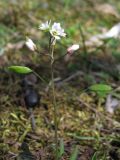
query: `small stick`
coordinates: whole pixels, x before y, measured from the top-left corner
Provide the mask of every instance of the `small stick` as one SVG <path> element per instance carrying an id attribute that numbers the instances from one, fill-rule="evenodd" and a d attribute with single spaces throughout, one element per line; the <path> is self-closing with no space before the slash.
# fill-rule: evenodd
<path id="1" fill-rule="evenodd" d="M 35 117 L 34 119 L 33 109 L 31 108 L 29 108 L 29 112 L 31 124 L 32 129 L 34 132 L 36 128 Z"/>
<path id="2" fill-rule="evenodd" d="M 54 79 L 54 84 L 55 82 L 56 86 L 60 87 L 61 86 L 65 83 L 68 82 L 73 79 L 76 78 L 76 77 L 81 75 L 82 77 L 84 75 L 82 71 L 77 71 L 77 72 L 62 80 L 60 77 Z M 45 92 L 49 92 L 48 91 L 51 85 L 51 80 L 45 90 Z"/>
<path id="3" fill-rule="evenodd" d="M 68 82 L 77 77 L 81 75 L 82 76 L 83 76 L 83 72 L 81 71 L 77 71 L 77 72 L 71 75 L 65 79 L 57 83 L 58 88 L 59 87 L 63 85 L 64 83 Z"/>
<path id="4" fill-rule="evenodd" d="M 52 84 L 51 80 L 48 85 L 45 89 L 45 92 L 49 92 L 48 91 L 51 86 L 51 82 Z M 54 78 L 54 83 L 56 83 L 62 79 L 59 77 L 58 78 Z"/>

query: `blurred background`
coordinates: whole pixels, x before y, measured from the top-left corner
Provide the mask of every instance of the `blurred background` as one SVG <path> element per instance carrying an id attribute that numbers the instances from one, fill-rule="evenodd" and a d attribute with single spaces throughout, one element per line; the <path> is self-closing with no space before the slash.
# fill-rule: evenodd
<path id="1" fill-rule="evenodd" d="M 120 160 L 120 153 L 119 149 L 120 145 L 120 127 L 120 107 L 116 107 L 115 103 L 120 104 L 120 25 L 120 0 L 114 0 L 57 0 L 0 0 L 0 97 L 0 160 L 15 159 L 20 151 L 19 147 L 24 140 L 29 146 L 31 151 L 40 159 L 53 159 L 53 153 L 51 150 L 51 143 L 53 143 L 54 129 L 51 90 L 46 94 L 45 90 L 49 90 L 50 74 L 50 65 L 49 58 L 35 54 L 26 47 L 25 42 L 27 37 L 31 38 L 37 45 L 41 53 L 48 53 L 48 36 L 38 29 L 40 24 L 49 20 L 61 23 L 61 26 L 65 29 L 66 37 L 57 42 L 55 50 L 55 57 L 58 58 L 62 56 L 55 64 L 55 78 L 59 79 L 56 84 L 56 92 L 57 102 L 59 105 L 59 137 L 62 137 L 64 141 L 65 151 L 63 159 L 68 160 L 75 145 L 78 145 L 80 150 L 78 160 L 94 160 L 94 154 L 98 155 L 97 156 L 96 160 Z M 32 68 L 45 79 L 49 83 L 45 84 L 39 80 L 35 80 L 35 84 L 34 86 L 41 98 L 37 108 L 35 108 L 34 112 L 37 128 L 36 134 L 32 132 L 27 111 L 22 102 L 22 82 L 26 80 L 24 76 L 20 76 L 9 72 L 6 68 L 11 65 L 24 65 Z M 96 83 L 101 83 L 108 84 L 114 88 L 112 89 L 118 89 L 112 97 L 100 97 L 94 93 L 89 92 L 84 92 L 86 88 Z M 66 54 L 67 50 L 72 44 L 79 44 L 80 48 L 74 55 L 66 58 L 62 55 Z M 118 142 L 113 143 L 115 138 Z M 114 30 L 109 30 L 114 27 L 115 26 Z"/>
<path id="2" fill-rule="evenodd" d="M 119 22 L 120 16 L 119 9 L 120 11 L 120 2 L 116 0 L 108 0 L 105 2 L 101 0 L 87 0 L 83 1 L 77 0 L 73 1 L 69 0 L 59 0 L 58 2 L 53 0 L 52 1 L 42 0 L 41 1 L 37 0 L 31 1 L 33 0 L 26 0 L 22 1 L 16 0 L 1 0 L 0 3 L 0 54 L 2 59 L 1 65 L 7 62 L 3 62 L 8 60 L 9 64 L 12 58 L 12 63 L 21 62 L 21 56 L 23 63 L 25 57 L 25 61 L 29 59 L 30 54 L 25 55 L 25 50 L 23 54 L 23 44 L 27 35 L 29 37 L 39 44 L 40 48 L 45 48 L 47 44 L 47 40 L 43 33 L 38 29 L 40 23 L 49 20 L 61 23 L 67 34 L 67 38 L 62 41 L 60 45 L 58 43 L 58 49 L 61 48 L 61 53 L 59 54 L 64 54 L 66 47 L 72 44 L 77 43 L 82 44 L 82 39 L 80 31 L 80 25 L 84 35 L 84 39 L 87 40 L 91 37 L 97 34 L 101 34 L 108 30 L 117 23 Z M 119 43 L 117 38 L 117 41 L 115 40 L 110 41 L 107 45 L 111 46 L 109 50 L 109 55 L 112 54 L 118 58 L 118 53 L 119 48 L 117 48 Z M 7 58 L 2 58 L 4 56 Z"/>

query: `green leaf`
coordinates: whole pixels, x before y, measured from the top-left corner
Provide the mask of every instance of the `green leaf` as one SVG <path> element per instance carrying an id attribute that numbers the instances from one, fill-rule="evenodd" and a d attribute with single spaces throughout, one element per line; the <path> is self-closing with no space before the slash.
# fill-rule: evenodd
<path id="1" fill-rule="evenodd" d="M 10 114 L 14 119 L 19 120 L 19 119 L 15 113 L 10 113 Z"/>
<path id="2" fill-rule="evenodd" d="M 60 147 L 59 154 L 59 158 L 61 158 L 64 153 L 64 143 L 62 138 L 60 141 Z"/>
<path id="3" fill-rule="evenodd" d="M 97 152 L 95 152 L 91 160 L 97 160 Z"/>
<path id="4" fill-rule="evenodd" d="M 23 66 L 12 66 L 8 67 L 9 70 L 14 72 L 17 73 L 21 74 L 25 74 L 33 72 L 30 68 Z"/>
<path id="5" fill-rule="evenodd" d="M 78 146 L 76 146 L 70 158 L 70 160 L 77 160 L 78 154 Z"/>
<path id="6" fill-rule="evenodd" d="M 112 88 L 110 85 L 102 84 L 95 84 L 91 86 L 90 85 L 89 89 L 96 92 L 98 91 L 103 92 L 109 92 L 113 89 Z"/>
<path id="7" fill-rule="evenodd" d="M 95 84 L 91 86 L 88 88 L 92 91 L 93 91 L 97 93 L 99 97 L 106 97 L 107 94 L 110 93 L 111 89 L 112 91 L 112 87 L 108 85 L 104 84 Z"/>

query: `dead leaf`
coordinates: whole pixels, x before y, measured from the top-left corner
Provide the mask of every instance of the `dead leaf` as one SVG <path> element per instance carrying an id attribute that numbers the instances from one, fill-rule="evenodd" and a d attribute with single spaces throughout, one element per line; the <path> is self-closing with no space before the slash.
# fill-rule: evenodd
<path id="1" fill-rule="evenodd" d="M 100 39 L 98 35 L 94 36 L 92 36 L 89 40 L 85 41 L 86 48 L 87 47 L 89 48 L 94 47 L 98 47 L 102 45 L 103 45 L 103 41 L 101 40 Z"/>
<path id="2" fill-rule="evenodd" d="M 115 25 L 109 30 L 107 32 L 97 36 L 97 37 L 101 39 L 114 38 L 120 38 L 120 23 L 119 23 Z"/>
<path id="3" fill-rule="evenodd" d="M 12 44 L 14 43 L 8 43 L 6 47 L 5 46 L 5 51 L 8 51 L 14 49 L 18 50 L 22 48 L 24 46 L 25 42 L 26 41 L 19 41 L 19 42 Z"/>
<path id="4" fill-rule="evenodd" d="M 86 47 L 91 48 L 99 47 L 100 46 L 104 44 L 104 41 L 103 40 L 111 38 L 120 38 L 120 23 L 119 23 L 115 25 L 111 28 L 111 29 L 104 33 L 98 34 L 94 36 L 92 36 L 89 40 L 85 41 L 85 43 Z"/>
<path id="5" fill-rule="evenodd" d="M 105 107 L 107 112 L 111 113 L 112 115 L 117 108 L 120 103 L 119 100 L 115 99 L 117 98 L 112 98 L 112 95 L 108 95 L 106 101 Z"/>
<path id="6" fill-rule="evenodd" d="M 113 5 L 105 3 L 106 4 L 97 5 L 99 4 L 95 5 L 95 10 L 100 13 L 104 15 L 104 14 L 114 16 L 117 18 L 120 18 L 120 16 L 116 9 Z"/>

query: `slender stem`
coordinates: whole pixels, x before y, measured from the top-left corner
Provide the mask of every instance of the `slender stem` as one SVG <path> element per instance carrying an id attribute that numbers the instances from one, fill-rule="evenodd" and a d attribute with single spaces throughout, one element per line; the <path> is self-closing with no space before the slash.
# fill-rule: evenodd
<path id="1" fill-rule="evenodd" d="M 65 57 L 68 53 L 65 54 L 59 57 L 54 60 L 54 63 L 60 60 Z"/>
<path id="2" fill-rule="evenodd" d="M 46 84 L 48 83 L 46 80 L 42 78 L 39 74 L 34 71 L 32 72 L 42 81 Z"/>
<path id="3" fill-rule="evenodd" d="M 79 23 L 79 28 L 82 41 L 84 52 L 86 57 L 84 58 L 86 58 L 88 54 L 87 49 L 85 43 L 85 39 L 82 28 Z"/>
<path id="4" fill-rule="evenodd" d="M 58 135 L 57 130 L 58 130 L 57 115 L 57 108 L 56 99 L 55 92 L 54 77 L 54 47 L 52 44 L 51 49 L 51 58 L 52 56 L 51 63 L 51 83 L 53 96 L 53 100 L 54 114 L 54 118 L 55 132 L 55 159 L 58 160 Z"/>
<path id="5" fill-rule="evenodd" d="M 35 53 L 40 55 L 41 56 L 48 56 L 51 60 L 51 58 L 50 54 L 48 54 L 44 52 L 39 52 L 38 48 L 37 50 L 36 48 Z"/>
<path id="6" fill-rule="evenodd" d="M 82 41 L 84 53 L 84 69 L 86 70 L 87 69 L 88 57 L 88 53 L 85 42 L 85 39 L 82 28 L 79 23 L 79 28 Z"/>
<path id="7" fill-rule="evenodd" d="M 51 35 L 49 35 L 49 52 L 51 48 Z M 50 54 L 50 56 L 51 56 L 51 55 Z"/>

